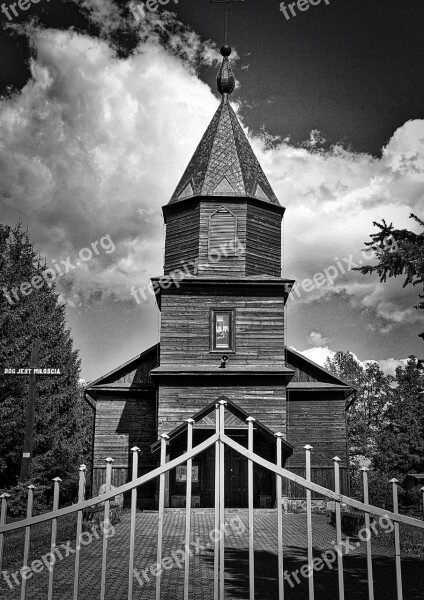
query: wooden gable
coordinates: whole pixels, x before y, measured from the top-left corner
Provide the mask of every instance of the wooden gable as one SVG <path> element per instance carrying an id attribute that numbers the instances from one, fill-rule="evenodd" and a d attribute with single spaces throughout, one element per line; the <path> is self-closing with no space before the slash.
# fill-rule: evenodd
<path id="1" fill-rule="evenodd" d="M 286 348 L 286 363 L 287 367 L 294 370 L 295 374 L 291 381 L 290 387 L 300 387 L 295 384 L 305 383 L 328 384 L 328 386 L 335 386 L 345 388 L 351 392 L 353 392 L 355 388 L 351 385 L 328 371 L 319 365 L 308 359 L 303 355 L 289 348 Z M 312 389 L 315 386 L 308 386 Z M 323 386 L 316 386 L 318 388 Z"/>
<path id="2" fill-rule="evenodd" d="M 92 382 L 90 382 L 85 391 L 91 394 L 94 391 L 104 389 L 132 389 L 152 385 L 151 371 L 159 365 L 159 343 L 112 371 Z"/>

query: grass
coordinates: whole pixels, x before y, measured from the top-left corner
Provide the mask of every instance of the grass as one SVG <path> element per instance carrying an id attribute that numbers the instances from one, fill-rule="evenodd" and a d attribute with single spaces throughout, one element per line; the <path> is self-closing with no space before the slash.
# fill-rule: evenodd
<path id="1" fill-rule="evenodd" d="M 4 555 L 2 569 L 7 570 L 16 570 L 22 567 L 24 548 L 25 529 L 21 529 L 5 534 Z M 38 559 L 43 555 L 50 551 L 51 537 L 51 521 L 47 521 L 36 525 L 31 528 L 30 549 L 30 554 L 29 563 L 33 560 Z M 58 521 L 57 545 L 71 541 L 72 547 L 75 547 L 76 527 L 76 514 L 61 517 Z M 8 523 L 16 521 L 21 519 L 9 519 Z"/>

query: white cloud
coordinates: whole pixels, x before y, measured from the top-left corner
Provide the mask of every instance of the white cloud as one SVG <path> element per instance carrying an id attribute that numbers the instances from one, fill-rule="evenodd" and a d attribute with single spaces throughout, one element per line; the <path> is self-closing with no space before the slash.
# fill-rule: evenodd
<path id="1" fill-rule="evenodd" d="M 305 357 L 319 365 L 324 367 L 327 359 L 333 359 L 335 355 L 335 352 L 331 350 L 327 347 L 314 347 L 300 352 L 305 356 Z"/>
<path id="2" fill-rule="evenodd" d="M 308 338 L 308 344 L 311 346 L 316 347 L 320 347 L 327 346 L 330 340 L 331 339 L 323 337 L 321 333 L 313 331 L 312 331 Z"/>

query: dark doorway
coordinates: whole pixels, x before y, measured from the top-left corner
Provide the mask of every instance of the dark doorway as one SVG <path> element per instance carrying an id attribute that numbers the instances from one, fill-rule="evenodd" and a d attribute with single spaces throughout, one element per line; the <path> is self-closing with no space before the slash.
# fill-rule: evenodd
<path id="1" fill-rule="evenodd" d="M 235 451 L 231 447 L 225 446 L 224 491 L 226 508 L 248 508 L 248 460 L 244 455 Z M 193 477 L 192 484 L 193 506 L 207 507 L 214 508 L 215 500 L 215 446 L 212 446 L 193 460 Z M 275 479 L 272 473 L 254 464 L 254 506 L 258 508 L 272 506 L 275 500 Z M 170 507 L 185 506 L 185 492 L 186 486 L 184 474 L 184 469 L 180 468 L 178 474 L 175 468 L 170 475 Z M 274 443 L 258 432 L 255 433 L 254 451 L 271 462 L 275 461 L 274 448 Z M 226 430 L 227 435 L 233 439 L 244 448 L 247 448 L 247 430 Z M 181 455 L 184 451 L 186 446 L 186 436 L 181 436 L 178 442 L 171 445 L 171 459 Z M 213 429 L 194 430 L 193 445 L 198 444 L 214 434 Z M 269 501 L 263 506 L 264 499 Z"/>

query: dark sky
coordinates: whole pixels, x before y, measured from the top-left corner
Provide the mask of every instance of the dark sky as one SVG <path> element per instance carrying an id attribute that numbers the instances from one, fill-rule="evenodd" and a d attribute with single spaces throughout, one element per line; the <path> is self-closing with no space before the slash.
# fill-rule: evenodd
<path id="1" fill-rule="evenodd" d="M 420 0 L 397 1 L 393 0 L 331 0 L 329 6 L 324 2 L 287 20 L 281 11 L 278 0 L 245 0 L 245 2 L 231 5 L 229 40 L 237 49 L 241 59 L 238 65 L 237 76 L 242 86 L 243 116 L 247 124 L 257 131 L 263 126 L 269 132 L 291 136 L 291 142 L 297 144 L 307 139 L 311 130 L 317 128 L 323 133 L 329 145 L 339 141 L 357 151 L 378 155 L 395 129 L 410 119 L 423 117 L 424 107 L 423 67 L 424 63 L 424 3 Z M 211 4 L 206 0 L 170 0 L 169 7 L 176 12 L 182 21 L 191 27 L 205 39 L 211 39 L 220 44 L 223 40 L 224 6 Z M 9 85 L 20 89 L 30 76 L 27 67 L 28 51 L 24 39 L 2 31 L 0 38 L 1 65 L 0 70 L 0 88 L 3 92 Z M 82 16 L 75 4 L 42 0 L 24 15 L 26 19 L 37 14 L 46 26 L 96 32 Z M 215 74 L 210 68 L 200 74 L 212 85 Z M 121 31 L 120 42 L 131 49 L 132 40 Z M 3 23 L 8 20 L 1 14 Z"/>

